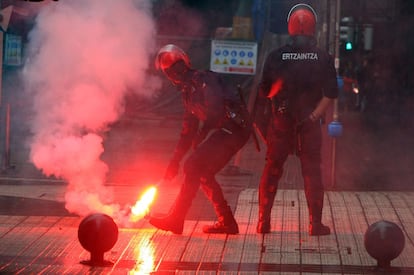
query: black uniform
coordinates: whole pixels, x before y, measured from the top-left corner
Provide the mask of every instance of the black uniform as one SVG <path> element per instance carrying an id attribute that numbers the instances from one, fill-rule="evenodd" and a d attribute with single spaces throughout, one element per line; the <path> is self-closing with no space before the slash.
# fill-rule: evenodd
<path id="1" fill-rule="evenodd" d="M 185 108 L 182 131 L 167 173 L 175 174 L 181 161 L 192 146 L 193 150 L 185 160 L 183 167 L 185 178 L 175 203 L 170 212 L 169 216 L 159 219 L 152 218 L 150 222 L 159 228 L 172 231 L 176 233 L 181 233 L 183 220 L 201 184 L 202 189 L 207 197 L 213 204 L 220 223 L 217 232 L 214 232 L 214 227 L 207 228 L 203 231 L 210 233 L 222 233 L 224 224 L 226 233 L 238 233 L 238 228 L 231 211 L 223 195 L 222 189 L 214 177 L 246 143 L 251 133 L 251 123 L 247 110 L 236 91 L 228 88 L 216 73 L 209 71 L 203 71 L 189 70 L 178 87 L 182 92 L 182 99 Z"/>
<path id="2" fill-rule="evenodd" d="M 259 219 L 267 220 L 269 226 L 270 215 L 279 182 L 283 172 L 283 166 L 289 154 L 296 153 L 300 158 L 308 207 L 311 221 L 321 222 L 324 192 L 321 177 L 321 125 L 319 120 L 314 122 L 308 118 L 323 97 L 337 98 L 337 90 L 336 73 L 331 56 L 316 47 L 316 43 L 312 37 L 298 36 L 293 36 L 288 44 L 270 53 L 264 65 L 260 94 L 261 100 L 268 106 L 261 106 L 260 110 L 268 109 L 266 139 L 268 147 L 266 157 L 266 162 L 260 183 L 259 194 Z M 280 89 L 277 94 L 270 98 L 268 97 L 272 87 L 278 80 L 280 84 Z"/>

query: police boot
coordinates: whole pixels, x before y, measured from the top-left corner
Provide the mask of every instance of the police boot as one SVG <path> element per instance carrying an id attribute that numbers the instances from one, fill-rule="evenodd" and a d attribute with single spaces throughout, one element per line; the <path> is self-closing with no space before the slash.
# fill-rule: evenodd
<path id="1" fill-rule="evenodd" d="M 257 226 L 256 231 L 257 229 L 257 233 L 262 234 L 270 233 L 271 231 L 271 211 L 273 203 L 274 195 L 272 194 L 268 194 L 266 200 L 260 199 L 259 208 L 259 217 Z"/>
<path id="2" fill-rule="evenodd" d="M 270 217 L 270 209 L 260 209 L 259 212 L 259 218 L 257 226 L 257 233 L 262 234 L 270 233 L 271 232 Z"/>
<path id="3" fill-rule="evenodd" d="M 184 207 L 180 206 L 180 203 L 176 203 L 173 207 L 170 212 L 166 216 L 158 217 L 154 216 L 150 216 L 149 221 L 149 223 L 159 229 L 172 232 L 175 234 L 182 234 L 183 230 L 184 223 L 184 219 L 186 211 Z"/>
<path id="4" fill-rule="evenodd" d="M 184 223 L 185 217 L 191 205 L 193 199 L 197 191 L 198 186 L 184 185 L 181 188 L 181 189 L 172 207 L 167 215 L 162 217 L 150 216 L 149 219 L 149 223 L 161 230 L 170 231 L 176 234 L 182 234 L 183 230 Z"/>
<path id="5" fill-rule="evenodd" d="M 170 231 L 175 234 L 182 234 L 183 230 L 184 223 L 184 219 L 176 216 L 177 215 L 171 214 L 166 215 L 168 216 L 161 217 L 157 217 L 151 216 L 149 220 L 149 223 L 161 230 Z"/>
<path id="6" fill-rule="evenodd" d="M 317 180 L 308 176 L 304 176 L 305 186 L 305 193 L 307 201 L 309 213 L 309 218 L 310 222 L 309 229 L 309 235 L 313 236 L 330 235 L 330 228 L 322 223 L 322 213 L 324 201 L 324 195 L 323 186 L 319 185 L 321 180 L 317 176 Z"/>
<path id="7" fill-rule="evenodd" d="M 215 207 L 216 213 L 218 217 L 218 221 L 214 224 L 210 226 L 211 225 L 207 225 L 203 227 L 203 232 L 205 233 L 222 234 L 238 234 L 239 230 L 238 225 L 233 215 L 230 207 L 226 204 L 225 206 L 217 207 Z"/>
<path id="8" fill-rule="evenodd" d="M 261 182 L 259 189 L 259 217 L 257 227 L 257 233 L 262 234 L 271 233 L 271 211 L 276 193 L 276 187 L 272 185 L 273 186 L 269 186 L 266 182 Z"/>
<path id="9" fill-rule="evenodd" d="M 320 222 L 311 222 L 309 226 L 309 235 L 314 236 L 329 235 L 330 233 L 330 229 L 329 227 L 325 225 Z"/>
<path id="10" fill-rule="evenodd" d="M 309 210 L 310 214 L 309 221 L 310 219 L 309 230 L 309 235 L 314 236 L 329 235 L 330 233 L 330 228 L 322 223 L 321 221 L 322 217 L 322 203 L 314 203 Z"/>

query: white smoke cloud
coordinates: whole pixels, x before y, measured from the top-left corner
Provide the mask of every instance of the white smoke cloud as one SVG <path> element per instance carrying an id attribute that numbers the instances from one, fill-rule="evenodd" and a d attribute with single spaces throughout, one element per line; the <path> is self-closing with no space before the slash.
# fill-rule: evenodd
<path id="1" fill-rule="evenodd" d="M 65 196 L 67 209 L 71 212 L 81 215 L 99 211 L 114 216 L 118 216 L 119 206 L 111 202 L 110 192 L 103 188 L 108 167 L 100 158 L 104 151 L 103 140 L 109 124 L 117 120 L 123 112 L 124 97 L 131 89 L 143 95 L 154 93 L 148 89 L 148 77 L 146 70 L 152 63 L 150 59 L 155 44 L 154 39 L 155 26 L 151 14 L 151 6 L 149 0 L 124 0 L 120 1 L 108 0 L 62 0 L 42 6 L 36 18 L 36 25 L 30 33 L 25 66 L 23 72 L 26 90 L 33 99 L 33 115 L 30 123 L 33 134 L 31 142 L 31 159 L 35 166 L 48 176 L 54 176 L 68 180 L 68 188 Z"/>

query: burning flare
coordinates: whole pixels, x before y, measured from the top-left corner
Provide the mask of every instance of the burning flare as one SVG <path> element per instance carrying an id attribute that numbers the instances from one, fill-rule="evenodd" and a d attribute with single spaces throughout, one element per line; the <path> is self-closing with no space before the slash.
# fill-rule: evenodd
<path id="1" fill-rule="evenodd" d="M 154 186 L 150 186 L 152 187 L 147 188 L 143 194 L 142 195 L 131 208 L 131 210 L 130 221 L 135 222 L 146 215 L 149 211 L 149 208 L 155 199 L 157 192 L 157 188 Z"/>

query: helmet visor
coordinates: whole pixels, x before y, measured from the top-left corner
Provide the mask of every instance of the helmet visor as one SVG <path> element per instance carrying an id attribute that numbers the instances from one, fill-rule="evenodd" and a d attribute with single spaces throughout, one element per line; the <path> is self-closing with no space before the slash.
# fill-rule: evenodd
<path id="1" fill-rule="evenodd" d="M 181 83 L 185 80 L 186 74 L 187 73 L 189 69 L 186 64 L 183 60 L 179 60 L 179 61 L 168 67 L 163 70 L 168 79 L 174 84 L 177 85 Z"/>

